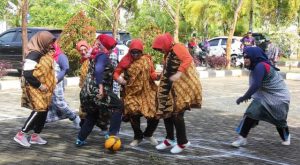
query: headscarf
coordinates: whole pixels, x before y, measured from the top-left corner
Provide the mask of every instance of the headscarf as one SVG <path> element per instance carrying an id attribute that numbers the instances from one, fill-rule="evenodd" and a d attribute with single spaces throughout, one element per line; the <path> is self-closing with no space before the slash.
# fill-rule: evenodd
<path id="1" fill-rule="evenodd" d="M 49 50 L 49 44 L 54 41 L 55 41 L 55 37 L 50 32 L 46 31 L 40 31 L 33 36 L 28 43 L 26 53 L 25 52 L 26 56 L 31 52 L 34 51 L 36 51 L 42 54 L 42 55 L 46 54 Z"/>
<path id="2" fill-rule="evenodd" d="M 244 53 L 247 54 L 243 57 L 248 58 L 249 58 L 251 62 L 250 66 L 248 68 L 249 70 L 253 70 L 258 63 L 263 62 L 267 63 L 268 64 L 277 70 L 279 69 L 277 68 L 270 63 L 269 60 L 267 56 L 261 48 L 257 47 L 249 47 L 247 48 L 246 48 Z"/>
<path id="3" fill-rule="evenodd" d="M 91 48 L 89 44 L 88 44 L 86 40 L 82 40 L 80 41 L 76 44 L 76 48 L 78 52 L 80 52 L 80 48 L 83 46 L 87 48 L 87 50 L 88 52 Z M 81 55 L 80 63 L 83 63 L 86 59 L 87 61 L 88 57 L 82 56 Z"/>
<path id="4" fill-rule="evenodd" d="M 131 42 L 128 53 L 123 57 L 119 64 L 120 67 L 121 65 L 121 68 L 127 69 L 133 61 L 134 60 L 131 54 L 131 50 L 136 49 L 134 50 L 139 50 L 143 52 L 144 48 L 143 46 L 143 42 L 139 39 L 133 39 Z"/>
<path id="5" fill-rule="evenodd" d="M 98 36 L 97 39 L 98 40 L 99 40 L 102 45 L 108 50 L 110 50 L 116 46 L 117 45 L 117 41 L 112 37 L 111 36 L 104 34 L 102 34 Z"/>
<path id="6" fill-rule="evenodd" d="M 155 38 L 152 44 L 152 48 L 154 49 L 158 49 L 163 50 L 167 55 L 170 52 L 172 45 L 174 41 L 174 40 L 170 33 L 164 33 L 166 34 L 159 35 Z"/>
<path id="7" fill-rule="evenodd" d="M 55 50 L 55 52 L 53 56 L 53 59 L 57 62 L 58 61 L 59 55 L 63 53 L 60 47 L 56 41 L 53 45 Z"/>
<path id="8" fill-rule="evenodd" d="M 81 52 L 80 51 L 81 46 L 84 46 L 88 49 L 90 49 L 90 45 L 88 44 L 86 40 L 83 40 L 79 41 L 76 45 L 76 47 L 77 51 Z"/>

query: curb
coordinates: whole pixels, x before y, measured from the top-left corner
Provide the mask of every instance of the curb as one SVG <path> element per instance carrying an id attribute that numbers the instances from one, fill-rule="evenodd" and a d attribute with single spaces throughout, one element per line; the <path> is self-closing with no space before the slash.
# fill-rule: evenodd
<path id="1" fill-rule="evenodd" d="M 231 77 L 236 77 L 247 76 L 249 75 L 249 71 L 247 70 L 216 70 L 204 71 L 200 68 L 196 68 L 199 73 L 200 79 L 214 78 Z M 20 89 L 20 80 L 10 80 L 6 81 L 0 81 L 0 90 L 16 89 Z M 289 80 L 293 80 L 300 81 L 300 73 L 290 73 L 280 72 L 280 73 L 284 79 Z M 66 86 L 78 86 L 79 82 L 79 77 L 66 77 L 68 78 L 64 78 L 65 87 Z"/>
<path id="2" fill-rule="evenodd" d="M 279 66 L 289 67 L 293 67 L 300 68 L 300 62 L 298 61 L 292 61 L 280 62 L 280 61 L 276 64 Z"/>

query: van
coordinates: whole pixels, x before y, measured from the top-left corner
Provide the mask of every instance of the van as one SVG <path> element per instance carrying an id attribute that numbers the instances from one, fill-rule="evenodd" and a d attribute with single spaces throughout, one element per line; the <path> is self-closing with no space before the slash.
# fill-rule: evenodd
<path id="1" fill-rule="evenodd" d="M 22 29 L 21 27 L 17 27 L 8 30 L 0 34 L 0 60 L 2 60 L 11 64 L 12 64 L 12 69 L 17 69 L 20 73 L 22 69 Z M 35 27 L 28 27 L 27 29 L 28 37 L 28 41 L 35 34 L 40 31 L 48 31 L 54 35 L 55 37 L 59 37 L 60 33 L 61 35 L 62 30 L 56 29 L 41 28 Z"/>

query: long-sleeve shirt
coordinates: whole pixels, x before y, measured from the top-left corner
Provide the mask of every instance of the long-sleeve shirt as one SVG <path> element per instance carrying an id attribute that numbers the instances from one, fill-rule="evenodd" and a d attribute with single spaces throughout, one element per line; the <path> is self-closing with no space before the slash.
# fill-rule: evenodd
<path id="1" fill-rule="evenodd" d="M 265 64 L 261 62 L 256 65 L 254 69 L 251 73 L 251 81 L 250 86 L 247 91 L 244 95 L 243 97 L 245 100 L 250 99 L 253 94 L 262 86 L 262 82 L 264 77 L 267 73 L 267 68 L 271 67 L 269 66 L 271 65 Z"/>
<path id="2" fill-rule="evenodd" d="M 101 55 L 97 55 L 97 57 L 95 59 L 95 69 L 94 76 L 96 79 L 96 81 L 97 85 L 102 84 L 103 84 L 103 76 L 106 65 L 110 62 L 109 59 L 109 57 L 105 54 L 99 54 Z"/>
<path id="3" fill-rule="evenodd" d="M 35 77 L 33 76 L 33 72 L 35 68 L 35 67 L 39 62 L 42 55 L 41 53 L 34 51 L 32 51 L 26 56 L 23 69 L 23 74 L 26 81 L 27 82 L 32 86 L 36 88 L 39 88 L 41 86 L 41 82 Z"/>
<path id="4" fill-rule="evenodd" d="M 56 77 L 58 81 L 57 83 L 63 80 L 64 77 L 67 73 L 69 69 L 69 62 L 67 56 L 64 54 L 60 54 L 58 58 L 57 64 L 59 65 L 60 71 L 58 72 L 57 73 Z"/>
<path id="5" fill-rule="evenodd" d="M 193 60 L 192 56 L 190 54 L 186 48 L 185 49 L 184 45 L 180 44 L 175 44 L 173 48 L 173 50 L 176 55 L 181 62 L 180 67 L 179 65 L 178 71 L 183 72 L 187 71 L 186 70 L 191 64 Z"/>

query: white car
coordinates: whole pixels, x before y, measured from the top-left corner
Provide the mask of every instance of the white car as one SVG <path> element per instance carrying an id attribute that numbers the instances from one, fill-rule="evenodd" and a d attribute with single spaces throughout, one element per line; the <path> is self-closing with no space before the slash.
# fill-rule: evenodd
<path id="1" fill-rule="evenodd" d="M 210 45 L 209 52 L 209 56 L 215 55 L 216 56 L 221 56 L 225 54 L 226 46 L 228 37 L 226 36 L 222 36 L 220 37 L 216 37 L 209 40 L 208 41 Z M 234 36 L 232 40 L 231 51 L 231 56 L 236 55 L 240 55 L 242 54 L 241 45 L 242 44 L 240 40 L 241 40 L 241 37 L 238 37 Z"/>

